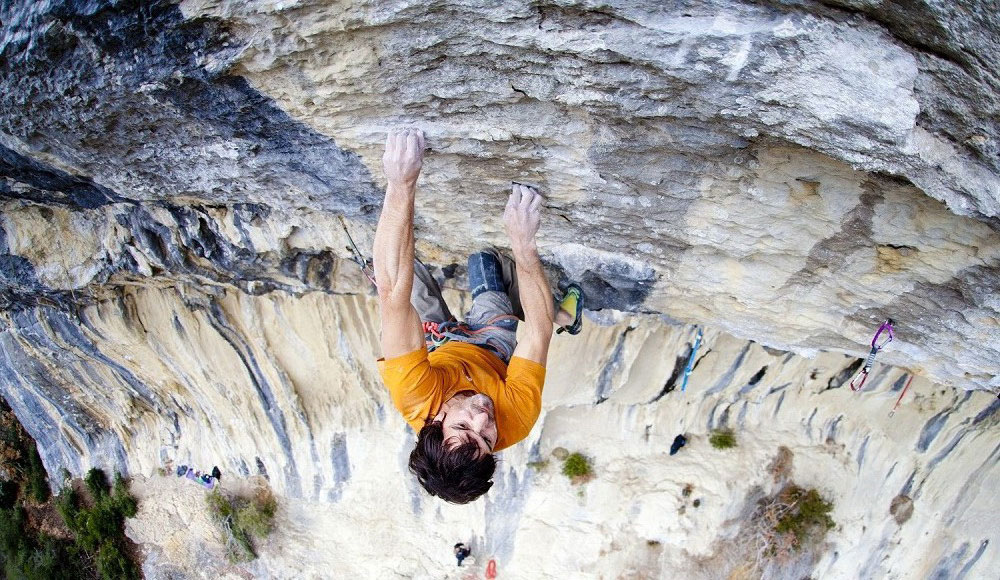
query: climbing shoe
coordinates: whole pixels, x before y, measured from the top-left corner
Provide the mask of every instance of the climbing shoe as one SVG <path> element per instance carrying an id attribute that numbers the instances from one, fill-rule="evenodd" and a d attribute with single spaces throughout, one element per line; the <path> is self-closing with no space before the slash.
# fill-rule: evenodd
<path id="1" fill-rule="evenodd" d="M 574 283 L 568 286 L 562 299 L 559 305 L 560 310 L 564 310 L 574 315 L 574 321 L 569 325 L 560 327 L 556 330 L 557 334 L 565 332 L 572 335 L 578 334 L 582 330 L 583 312 L 585 301 L 585 296 L 581 287 Z"/>

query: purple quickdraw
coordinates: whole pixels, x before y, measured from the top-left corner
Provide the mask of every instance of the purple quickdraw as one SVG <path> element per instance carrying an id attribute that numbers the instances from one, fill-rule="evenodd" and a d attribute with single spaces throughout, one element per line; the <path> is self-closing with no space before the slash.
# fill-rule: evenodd
<path id="1" fill-rule="evenodd" d="M 860 372 L 851 380 L 850 385 L 851 390 L 856 392 L 861 390 L 867 378 L 873 364 L 876 356 L 880 350 L 893 340 L 894 336 L 894 329 L 892 319 L 887 319 L 879 328 L 875 334 L 871 343 L 871 350 Z"/>

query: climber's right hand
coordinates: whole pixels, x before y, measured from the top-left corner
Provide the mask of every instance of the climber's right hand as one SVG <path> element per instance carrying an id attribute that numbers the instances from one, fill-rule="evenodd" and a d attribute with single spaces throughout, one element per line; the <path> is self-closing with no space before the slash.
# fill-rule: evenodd
<path id="1" fill-rule="evenodd" d="M 394 129 L 388 134 L 383 159 L 384 172 L 389 186 L 414 188 L 421 169 L 425 142 L 423 131 L 415 128 L 403 128 L 401 129 Z"/>
<path id="2" fill-rule="evenodd" d="M 508 200 L 503 217 L 506 229 L 516 258 L 518 253 L 523 250 L 535 251 L 535 237 L 540 227 L 541 215 L 540 209 L 542 197 L 535 188 L 514 182 L 512 186 L 512 192 Z"/>

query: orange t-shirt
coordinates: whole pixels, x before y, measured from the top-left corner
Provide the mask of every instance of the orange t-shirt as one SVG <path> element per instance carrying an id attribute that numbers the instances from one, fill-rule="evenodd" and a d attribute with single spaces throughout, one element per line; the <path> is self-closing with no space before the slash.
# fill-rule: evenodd
<path id="1" fill-rule="evenodd" d="M 498 435 L 494 453 L 523 440 L 530 432 L 540 413 L 542 388 L 545 375 L 545 366 L 515 355 L 507 366 L 494 354 L 479 346 L 452 340 L 430 353 L 424 347 L 399 357 L 378 361 L 378 367 L 395 405 L 412 428 L 419 431 L 427 418 L 435 416 L 443 403 L 460 391 L 469 390 L 488 395 L 494 402 Z"/>

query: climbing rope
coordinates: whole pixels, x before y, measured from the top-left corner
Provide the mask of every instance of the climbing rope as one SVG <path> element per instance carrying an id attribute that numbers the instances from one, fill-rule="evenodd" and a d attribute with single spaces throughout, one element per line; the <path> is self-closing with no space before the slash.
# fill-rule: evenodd
<path id="1" fill-rule="evenodd" d="M 902 399 L 905 395 L 915 375 L 911 374 L 908 379 L 904 387 L 893 408 L 889 413 L 889 417 L 893 416 L 898 408 Z"/>
<path id="2" fill-rule="evenodd" d="M 689 377 L 694 367 L 697 353 L 701 344 L 703 334 L 701 329 L 697 326 L 697 335 L 690 355 L 684 370 L 682 383 L 681 392 L 685 392 Z"/>
<path id="3" fill-rule="evenodd" d="M 485 321 L 483 325 L 471 326 L 463 322 L 453 321 L 442 322 L 422 321 L 422 329 L 425 335 L 425 343 L 428 350 L 432 351 L 450 341 L 457 339 L 461 341 L 466 338 L 473 338 L 481 335 L 485 336 L 483 343 L 476 342 L 488 346 L 509 359 L 513 354 L 509 347 L 503 341 L 499 341 L 489 335 L 494 332 L 506 329 L 497 323 L 506 322 L 517 322 L 517 317 L 513 315 L 497 315 Z"/>
<path id="4" fill-rule="evenodd" d="M 374 274 L 374 268 L 371 260 L 366 259 L 357 246 L 349 232 L 343 216 L 339 216 L 345 233 L 351 245 L 345 248 L 351 253 L 351 260 L 359 266 L 362 272 L 377 290 L 378 286 Z"/>
<path id="5" fill-rule="evenodd" d="M 871 350 L 860 372 L 851 380 L 850 385 L 851 390 L 857 392 L 861 390 L 866 380 L 874 362 L 876 356 L 880 350 L 893 340 L 894 336 L 894 330 L 892 318 L 887 320 L 879 327 L 874 336 L 871 343 Z M 885 332 L 885 337 L 880 338 Z"/>

